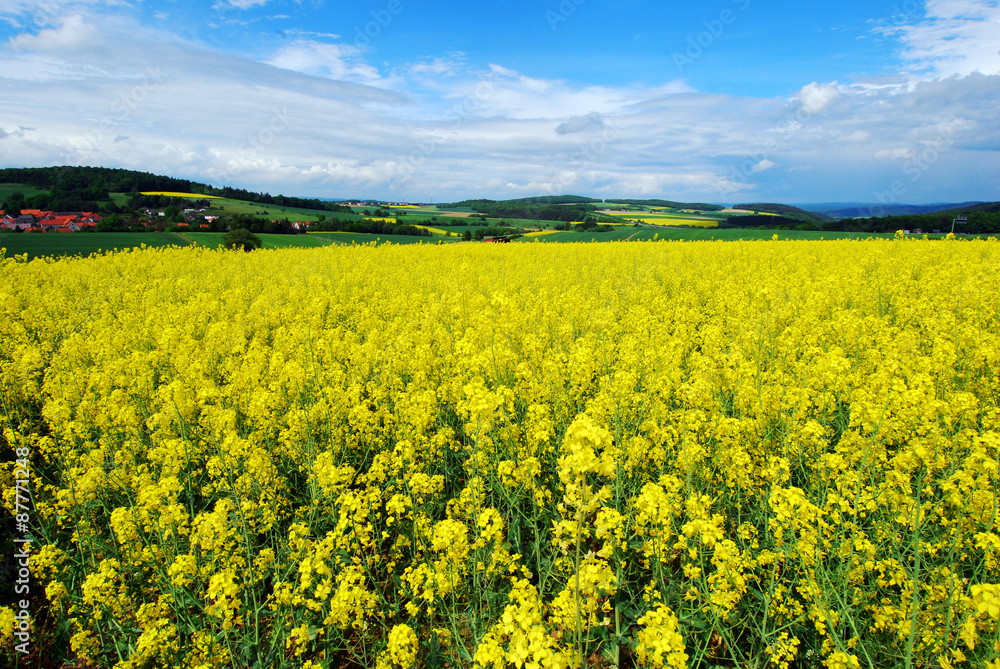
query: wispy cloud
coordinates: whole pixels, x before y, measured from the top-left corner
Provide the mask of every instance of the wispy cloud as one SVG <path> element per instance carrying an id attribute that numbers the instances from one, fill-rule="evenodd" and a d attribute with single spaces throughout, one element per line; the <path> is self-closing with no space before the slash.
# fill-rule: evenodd
<path id="1" fill-rule="evenodd" d="M 603 117 L 598 112 L 592 112 L 584 116 L 573 118 L 558 125 L 555 129 L 556 133 L 563 135 L 582 132 L 591 129 L 604 127 Z"/>
<path id="2" fill-rule="evenodd" d="M 884 33 L 897 35 L 904 45 L 903 55 L 910 63 L 913 70 L 937 77 L 963 76 L 976 72 L 983 74 L 1000 74 L 1000 3 L 995 0 L 927 0 L 926 15 L 904 25 L 884 29 Z"/>
<path id="3" fill-rule="evenodd" d="M 256 6 L 266 5 L 270 0 L 222 0 L 213 6 L 218 8 L 249 9 Z"/>
<path id="4" fill-rule="evenodd" d="M 101 33 L 94 25 L 88 22 L 79 14 L 74 14 L 60 20 L 58 27 L 42 29 L 35 34 L 27 33 L 20 34 L 9 41 L 8 46 L 17 51 L 50 51 L 62 52 L 99 47 L 103 41 Z"/>
<path id="5" fill-rule="evenodd" d="M 301 39 L 281 47 L 267 62 L 273 66 L 310 75 L 342 80 L 369 82 L 377 81 L 380 77 L 378 70 L 360 58 L 360 51 L 352 46 Z"/>

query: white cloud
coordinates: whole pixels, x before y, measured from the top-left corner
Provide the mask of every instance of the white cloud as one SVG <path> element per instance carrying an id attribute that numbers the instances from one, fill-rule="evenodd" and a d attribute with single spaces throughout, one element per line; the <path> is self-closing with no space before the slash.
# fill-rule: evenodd
<path id="1" fill-rule="evenodd" d="M 768 159 L 763 159 L 754 165 L 751 169 L 752 173 L 757 174 L 768 170 L 773 168 L 778 164 Z"/>
<path id="2" fill-rule="evenodd" d="M 431 61 L 417 63 L 410 66 L 409 71 L 413 74 L 422 74 L 438 76 L 453 76 L 457 74 L 463 63 L 460 57 L 452 58 L 435 58 Z"/>
<path id="3" fill-rule="evenodd" d="M 478 108 L 481 115 L 521 119 L 546 119 L 577 117 L 583 109 L 600 114 L 614 114 L 651 99 L 694 91 L 686 82 L 676 80 L 659 87 L 649 88 L 617 88 L 602 86 L 578 86 L 563 80 L 534 78 L 497 64 L 491 64 L 488 72 L 479 73 L 478 77 L 457 85 L 446 96 L 453 98 L 476 98 L 479 102 Z"/>
<path id="4" fill-rule="evenodd" d="M 29 127 L 19 126 L 18 128 L 12 131 L 7 131 L 2 127 L 0 127 L 0 139 L 7 137 L 24 137 L 26 133 L 33 131 L 35 129 Z"/>
<path id="5" fill-rule="evenodd" d="M 79 14 L 74 14 L 60 20 L 58 27 L 42 29 L 36 34 L 24 33 L 9 40 L 8 44 L 12 49 L 20 51 L 68 51 L 92 48 L 101 45 L 103 40 L 100 31 L 93 25 L 88 22 Z"/>
<path id="6" fill-rule="evenodd" d="M 988 75 L 1000 73 L 1000 4 L 995 0 L 927 0 L 924 18 L 906 25 L 884 29 L 885 33 L 898 35 L 904 46 L 903 56 L 910 61 L 913 70 L 941 78 L 957 75 L 963 76 L 976 72 Z"/>
<path id="7" fill-rule="evenodd" d="M 222 0 L 212 7 L 220 9 L 231 8 L 246 10 L 253 7 L 267 4 L 270 0 Z"/>
<path id="8" fill-rule="evenodd" d="M 801 89 L 797 96 L 802 105 L 803 109 L 810 114 L 817 114 L 826 110 L 841 94 L 839 90 L 833 85 L 827 84 L 819 84 L 812 82 Z"/>
<path id="9" fill-rule="evenodd" d="M 273 66 L 306 74 L 334 79 L 370 82 L 380 79 L 378 70 L 358 57 L 359 52 L 356 48 L 340 44 L 333 44 L 302 39 L 282 47 L 267 62 Z"/>

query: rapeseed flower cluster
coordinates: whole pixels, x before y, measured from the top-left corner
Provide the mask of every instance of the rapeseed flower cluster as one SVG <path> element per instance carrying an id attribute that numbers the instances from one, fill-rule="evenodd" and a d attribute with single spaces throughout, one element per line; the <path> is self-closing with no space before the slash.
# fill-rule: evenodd
<path id="1" fill-rule="evenodd" d="M 15 448 L 31 457 L 33 639 L 58 662 L 97 667 L 456 667 L 558 669 L 587 666 L 714 667 L 1000 667 L 1000 271 L 1000 243 L 899 240 L 879 241 L 383 247 L 365 246 L 235 253 L 198 249 L 149 249 L 57 260 L 3 259 L 0 269 L 0 479 L 3 507 L 15 512 Z M 15 609 L 0 605 L 0 658 L 14 658 Z"/>

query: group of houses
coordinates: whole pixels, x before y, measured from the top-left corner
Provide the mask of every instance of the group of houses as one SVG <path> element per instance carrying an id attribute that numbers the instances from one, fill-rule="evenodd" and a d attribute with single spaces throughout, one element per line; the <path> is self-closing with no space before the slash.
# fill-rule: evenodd
<path id="1" fill-rule="evenodd" d="M 94 229 L 102 217 L 94 212 L 53 212 L 34 209 L 20 211 L 19 215 L 9 214 L 0 209 L 0 220 L 4 229 L 28 232 L 73 232 L 86 229 Z"/>

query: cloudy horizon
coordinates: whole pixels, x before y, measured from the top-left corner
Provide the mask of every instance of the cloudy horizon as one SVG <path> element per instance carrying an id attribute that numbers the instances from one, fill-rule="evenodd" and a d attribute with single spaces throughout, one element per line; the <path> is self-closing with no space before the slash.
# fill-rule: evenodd
<path id="1" fill-rule="evenodd" d="M 437 201 L 572 193 L 594 197 L 643 197 L 706 202 L 955 202 L 1000 199 L 1000 7 L 996 0 L 937 0 L 790 9 L 748 0 L 724 0 L 700 7 L 655 5 L 641 0 L 564 0 L 532 5 L 515 1 L 459 12 L 444 3 L 385 0 L 355 4 L 274 0 L 220 0 L 212 7 L 182 0 L 126 2 L 0 0 L 0 168 L 71 164 L 119 167 L 285 195 Z"/>

